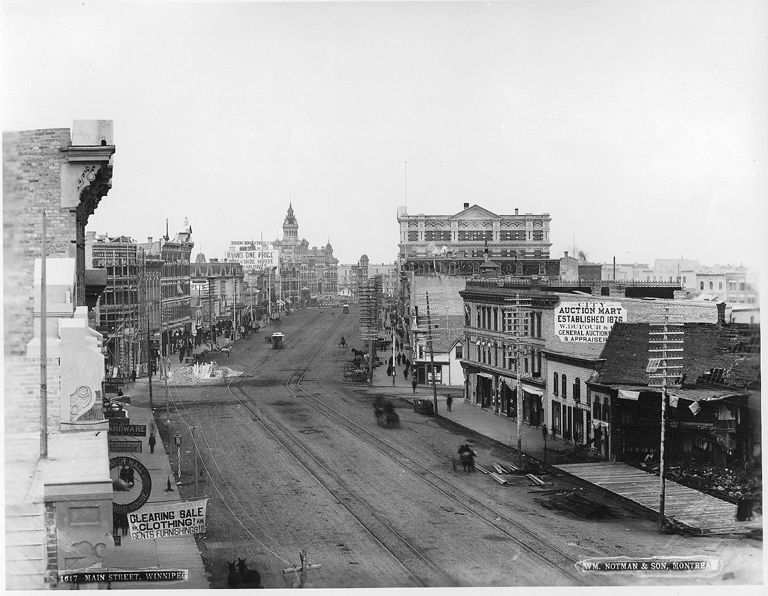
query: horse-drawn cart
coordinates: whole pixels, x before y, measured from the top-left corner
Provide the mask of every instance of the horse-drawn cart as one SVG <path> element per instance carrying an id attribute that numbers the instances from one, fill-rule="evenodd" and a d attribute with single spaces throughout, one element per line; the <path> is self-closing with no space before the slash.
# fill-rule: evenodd
<path id="1" fill-rule="evenodd" d="M 426 399 L 414 399 L 413 404 L 414 412 L 431 416 L 434 415 L 434 410 L 433 401 Z"/>

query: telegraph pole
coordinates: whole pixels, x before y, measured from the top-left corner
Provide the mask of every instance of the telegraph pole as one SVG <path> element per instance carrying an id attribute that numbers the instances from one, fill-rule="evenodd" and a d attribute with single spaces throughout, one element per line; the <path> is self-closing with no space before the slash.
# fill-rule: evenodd
<path id="1" fill-rule="evenodd" d="M 661 395 L 659 470 L 660 485 L 659 490 L 659 514 L 658 525 L 659 531 L 663 531 L 665 524 L 665 480 L 664 476 L 665 468 L 665 437 L 666 415 L 667 389 L 670 384 L 679 385 L 682 376 L 683 344 L 683 325 L 679 322 L 671 322 L 670 305 L 665 305 L 663 313 L 657 316 L 661 321 L 650 324 L 652 328 L 649 332 L 649 354 L 654 354 L 649 359 L 647 371 L 649 375 L 649 386 L 661 387 Z"/>
<path id="2" fill-rule="evenodd" d="M 427 320 L 427 343 L 430 355 L 430 361 L 432 380 L 433 398 L 434 414 L 436 418 L 438 415 L 438 404 L 436 388 L 436 378 L 434 360 L 433 342 L 429 296 L 428 292 L 426 292 Z"/>
<path id="3" fill-rule="evenodd" d="M 523 415 L 522 400 L 522 366 L 521 357 L 524 351 L 524 347 L 522 344 L 522 338 L 526 335 L 524 325 L 524 318 L 522 308 L 523 302 L 528 303 L 528 299 L 521 299 L 518 293 L 516 295 L 512 323 L 512 327 L 515 355 L 515 363 L 517 375 L 516 400 L 516 417 L 517 449 L 519 462 L 522 462 L 522 419 Z"/>

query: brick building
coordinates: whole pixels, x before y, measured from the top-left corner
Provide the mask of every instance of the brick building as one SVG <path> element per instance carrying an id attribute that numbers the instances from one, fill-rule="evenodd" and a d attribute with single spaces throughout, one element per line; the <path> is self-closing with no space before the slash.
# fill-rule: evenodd
<path id="1" fill-rule="evenodd" d="M 212 325 L 216 333 L 215 337 L 223 333 L 229 333 L 239 328 L 242 323 L 242 312 L 245 307 L 244 298 L 244 275 L 241 263 L 222 261 L 215 259 L 206 260 L 201 252 L 190 266 L 191 288 L 191 300 L 195 330 L 195 343 L 199 344 L 203 341 L 210 341 L 210 332 Z"/>
<path id="2" fill-rule="evenodd" d="M 493 410 L 497 414 L 516 418 L 518 382 L 522 399 L 523 421 L 532 426 L 547 424 L 550 433 L 579 444 L 588 443 L 592 437 L 591 406 L 585 382 L 593 378 L 601 362 L 601 353 L 614 323 L 620 321 L 647 321 L 665 305 L 672 305 L 686 321 L 715 322 L 718 318 L 715 304 L 668 298 L 650 298 L 665 289 L 680 294 L 679 286 L 654 284 L 647 286 L 600 282 L 596 285 L 574 285 L 506 279 L 471 279 L 460 293 L 464 301 L 465 331 L 464 351 L 465 397 L 472 404 Z"/>
<path id="3" fill-rule="evenodd" d="M 50 129 L 3 133 L 4 299 L 4 405 L 5 421 L 6 589 L 38 589 L 56 587 L 57 573 L 68 569 L 100 566 L 105 552 L 112 547 L 112 491 L 107 446 L 107 425 L 101 413 L 101 386 L 104 376 L 104 359 L 101 353 L 101 335 L 89 327 L 86 301 L 97 298 L 85 285 L 85 225 L 112 183 L 112 121 L 75 121 L 72 129 Z M 44 319 L 41 296 L 43 212 L 46 216 L 46 311 Z M 46 349 L 46 416 L 43 422 L 41 398 L 41 362 L 43 345 Z"/>
<path id="4" fill-rule="evenodd" d="M 151 255 L 153 261 L 161 261 L 160 283 L 161 287 L 160 321 L 161 347 L 163 355 L 175 354 L 183 346 L 191 346 L 193 338 L 192 331 L 190 264 L 191 254 L 194 244 L 191 240 L 192 231 L 186 219 L 181 230 L 172 240 L 166 228 L 166 235 L 157 241 L 150 241 L 139 245 L 146 255 Z"/>
<path id="5" fill-rule="evenodd" d="M 337 271 L 338 259 L 333 256 L 333 248 L 329 241 L 324 247 L 309 247 L 309 242 L 305 239 L 299 240 L 298 228 L 299 224 L 290 203 L 283 225 L 283 239 L 273 241 L 273 245 L 278 248 L 280 261 L 278 282 L 280 286 L 277 293 L 282 301 L 294 306 L 305 305 L 317 300 L 322 294 L 336 294 L 338 290 L 338 280 Z"/>

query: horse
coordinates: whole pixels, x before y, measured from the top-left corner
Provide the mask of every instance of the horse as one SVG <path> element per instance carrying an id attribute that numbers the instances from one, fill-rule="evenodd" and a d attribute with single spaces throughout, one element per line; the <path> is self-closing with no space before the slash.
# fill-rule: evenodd
<path id="1" fill-rule="evenodd" d="M 248 568 L 246 564 L 246 559 L 242 558 L 238 558 L 237 566 L 243 583 L 251 587 L 261 588 L 260 574 L 257 570 Z"/>
<path id="2" fill-rule="evenodd" d="M 376 423 L 380 426 L 384 426 L 386 422 L 386 416 L 385 411 L 381 408 L 375 406 L 374 411 Z"/>
<path id="3" fill-rule="evenodd" d="M 228 584 L 230 588 L 239 588 L 241 584 L 241 576 L 237 569 L 234 561 L 231 562 L 227 561 L 228 569 Z"/>
<path id="4" fill-rule="evenodd" d="M 472 449 L 465 445 L 461 446 L 458 451 L 460 460 L 463 468 L 465 472 L 469 473 L 474 470 L 474 460 L 475 454 Z"/>

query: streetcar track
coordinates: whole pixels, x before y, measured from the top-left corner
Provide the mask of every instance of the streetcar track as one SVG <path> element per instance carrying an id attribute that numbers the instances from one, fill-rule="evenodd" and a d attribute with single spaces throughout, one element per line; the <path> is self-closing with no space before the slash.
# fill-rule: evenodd
<path id="1" fill-rule="evenodd" d="M 372 446 L 469 512 L 487 523 L 510 538 L 529 553 L 544 561 L 577 583 L 586 585 L 585 578 L 574 568 L 577 560 L 554 545 L 538 537 L 522 524 L 513 520 L 439 476 L 418 462 L 375 435 L 302 387 L 301 383 L 309 367 L 321 352 L 322 347 L 314 356 L 307 367 L 302 371 L 300 366 L 286 382 L 288 389 L 291 378 L 296 377 L 296 386 L 310 401 L 291 391 L 294 395 L 337 424 L 344 428 L 354 436 Z M 512 534 L 508 528 L 526 534 L 525 542 L 517 535 Z M 554 551 L 559 556 L 551 557 L 546 551 Z M 497 520 L 504 523 L 509 528 L 503 527 Z M 487 512 L 482 515 L 477 509 Z M 456 493 L 462 496 L 457 498 Z"/>
<path id="2" fill-rule="evenodd" d="M 296 367 L 285 369 L 290 375 L 285 380 L 256 378 L 250 375 L 258 368 L 275 359 L 267 352 L 243 374 L 230 380 L 227 387 L 232 396 L 252 414 L 252 421 L 259 425 L 299 463 L 381 546 L 390 553 L 419 584 L 447 586 L 460 584 L 422 551 L 412 544 L 376 512 L 370 504 L 347 485 L 341 477 L 333 472 L 305 445 L 285 427 L 272 418 L 263 416 L 253 396 L 248 394 L 246 389 L 261 389 L 282 383 L 291 395 L 347 431 L 426 483 L 458 506 L 503 534 L 524 550 L 554 568 L 576 584 L 585 584 L 585 579 L 575 570 L 576 559 L 535 535 L 528 529 L 444 479 L 368 430 L 350 419 L 301 385 L 313 363 L 326 348 L 330 338 L 329 329 L 319 348 L 308 349 Z M 216 405 L 236 405 L 232 400 L 216 401 Z M 230 493 L 244 511 L 243 505 L 226 482 Z M 233 387 L 245 398 L 245 402 L 236 395 Z M 208 458 L 216 459 L 209 446 Z M 192 404 L 203 405 L 210 402 L 199 401 Z M 246 516 L 255 521 L 246 510 Z M 302 458 L 310 458 L 306 464 Z"/>

